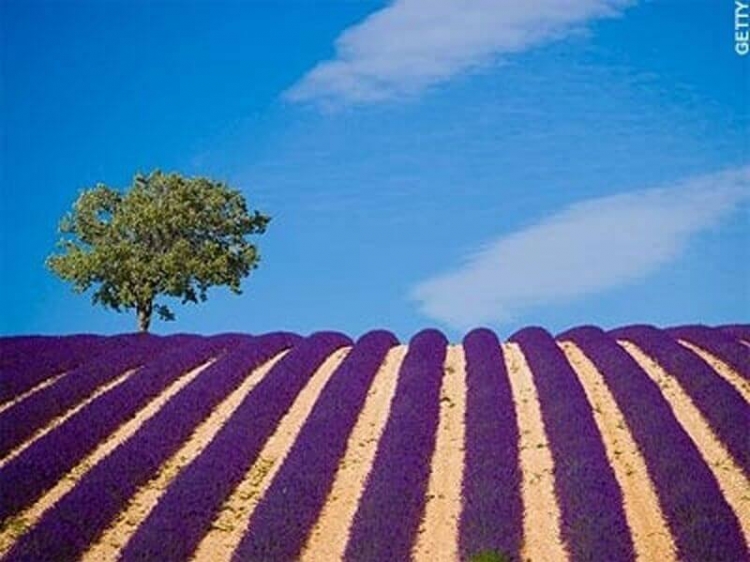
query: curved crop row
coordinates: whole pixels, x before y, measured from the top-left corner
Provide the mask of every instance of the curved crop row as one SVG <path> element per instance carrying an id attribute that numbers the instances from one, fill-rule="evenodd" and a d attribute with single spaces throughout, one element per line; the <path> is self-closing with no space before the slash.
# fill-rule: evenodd
<path id="1" fill-rule="evenodd" d="M 604 378 L 625 417 L 626 422 L 646 461 L 649 473 L 655 484 L 659 498 L 677 545 L 680 559 L 700 561 L 705 560 L 742 560 L 747 553 L 736 518 L 723 497 L 716 481 L 692 441 L 675 417 L 656 384 L 650 380 L 630 355 L 618 345 L 614 339 L 598 328 L 586 327 L 572 330 L 557 336 L 559 340 L 569 340 L 575 343 L 593 362 Z"/>
<path id="2" fill-rule="evenodd" d="M 247 373 L 292 344 L 294 340 L 283 334 L 272 334 L 256 338 L 247 337 L 205 370 L 142 426 L 135 435 L 87 473 L 74 489 L 44 515 L 36 527 L 23 536 L 9 556 L 9 560 L 21 560 L 31 558 L 39 562 L 78 558 L 115 517 L 138 488 L 156 473 L 163 462 L 175 452 L 197 426 L 226 395 L 242 382 Z"/>
<path id="3" fill-rule="evenodd" d="M 460 523 L 460 551 L 465 558 L 482 551 L 498 551 L 517 558 L 521 548 L 523 507 L 521 497 L 521 473 L 519 465 L 519 433 L 510 384 L 499 340 L 494 333 L 486 329 L 470 331 L 463 342 L 466 357 L 467 399 L 465 427 L 466 437 L 466 465 L 463 483 L 463 507 Z"/>
<path id="4" fill-rule="evenodd" d="M 632 342 L 653 359 L 682 386 L 730 452 L 746 473 L 750 475 L 750 449 L 748 445 L 747 426 L 737 421 L 750 419 L 750 407 L 735 388 L 718 376 L 705 362 L 692 352 L 679 344 L 671 337 L 664 332 L 651 326 L 630 326 L 611 331 L 610 335 L 618 339 L 624 339 Z"/>
<path id="5" fill-rule="evenodd" d="M 347 441 L 374 377 L 389 349 L 398 342 L 390 332 L 371 332 L 360 338 L 350 353 L 336 371 L 324 389 L 297 438 L 293 447 L 267 493 L 257 507 L 250 522 L 249 528 L 234 555 L 235 560 L 293 560 L 298 556 L 332 485 L 339 460 L 344 453 Z"/>
<path id="6" fill-rule="evenodd" d="M 6 336 L 0 337 L 0 368 L 4 369 L 10 365 L 23 358 L 29 353 L 37 352 L 47 347 L 56 347 L 60 344 L 65 345 L 70 345 L 65 341 L 70 339 L 70 343 L 82 337 L 98 339 L 105 336 L 86 335 L 52 336 L 22 336 Z"/>
<path id="7" fill-rule="evenodd" d="M 33 370 L 33 360 L 42 357 L 58 356 L 62 361 L 82 360 L 86 359 L 85 351 L 98 343 L 101 343 L 113 338 L 121 338 L 131 336 L 127 334 L 115 336 L 104 336 L 88 334 L 65 336 L 17 336 L 0 338 L 0 380 L 4 380 L 7 368 L 24 363 Z M 59 354 L 63 349 L 67 353 L 64 355 Z"/>
<path id="8" fill-rule="evenodd" d="M 45 337 L 12 338 L 12 345 L 3 345 L 0 349 L 0 403 L 4 403 L 31 389 L 50 377 L 75 368 L 95 355 L 107 349 L 111 339 L 123 340 L 129 336 L 116 336 L 109 338 L 99 336 L 84 335 L 78 336 L 49 338 Z"/>
<path id="9" fill-rule="evenodd" d="M 79 461 L 150 399 L 158 394 L 170 383 L 188 371 L 204 363 L 217 353 L 217 343 L 207 340 L 167 351 L 151 361 L 120 385 L 106 393 L 37 441 L 19 456 L 0 469 L 0 479 L 4 486 L 3 500 L 0 504 L 0 521 L 15 514 L 25 506 L 38 498 L 76 465 Z"/>
<path id="10" fill-rule="evenodd" d="M 167 492 L 121 553 L 124 560 L 163 559 L 187 559 L 195 550 L 222 504 L 242 478 L 279 421 L 310 376 L 333 351 L 352 342 L 343 335 L 331 333 L 318 333 L 300 342 L 280 361 L 250 393 L 200 456 L 177 476 Z"/>
<path id="11" fill-rule="evenodd" d="M 605 450 L 583 388 L 556 342 L 547 332 L 539 328 L 525 328 L 509 338 L 519 344 L 533 373 L 541 407 L 542 416 L 555 466 L 555 486 L 561 510 L 563 537 L 574 560 L 591 560 L 604 551 L 610 561 L 633 560 L 633 546 L 623 508 L 622 494 L 606 456 Z"/>
<path id="12" fill-rule="evenodd" d="M 738 342 L 736 338 L 720 330 L 703 326 L 684 326 L 667 329 L 666 332 L 674 338 L 685 340 L 707 351 L 716 357 L 720 357 L 726 363 L 737 373 L 750 382 L 750 347 Z"/>
<path id="13" fill-rule="evenodd" d="M 731 324 L 729 325 L 724 325 L 717 328 L 733 337 L 738 340 L 744 341 L 750 344 L 750 325 L 746 324 Z"/>
<path id="14" fill-rule="evenodd" d="M 147 336 L 122 342 L 71 372 L 56 384 L 37 393 L 0 414 L 0 426 L 4 428 L 0 435 L 0 457 L 3 457 L 56 417 L 85 399 L 99 387 L 129 370 L 138 367 L 164 350 L 166 341 L 157 337 Z"/>
<path id="15" fill-rule="evenodd" d="M 439 394 L 447 343 L 445 336 L 434 330 L 425 330 L 413 337 L 399 374 L 399 379 L 388 420 L 378 446 L 377 453 L 352 525 L 345 555 L 346 560 L 408 560 L 424 507 L 432 454 L 439 417 Z"/>
<path id="16" fill-rule="evenodd" d="M 354 344 L 342 334 L 326 332 L 303 338 L 293 334 L 145 337 L 138 335 L 55 338 L 0 338 L 0 384 L 12 368 L 36 378 L 40 364 L 52 375 L 0 405 L 1 437 L 16 443 L 0 462 L 0 558 L 11 561 L 218 560 L 439 560 L 530 559 L 539 560 L 745 560 L 750 552 L 750 475 L 739 460 L 750 414 L 750 396 L 745 377 L 750 348 L 739 335 L 747 326 L 713 328 L 689 326 L 663 330 L 634 326 L 608 332 L 590 326 L 552 336 L 537 327 L 519 331 L 504 345 L 490 329 L 473 330 L 460 345 L 449 346 L 440 331 L 424 330 L 403 347 L 389 331 L 369 332 Z M 57 353 L 57 363 L 78 362 L 61 377 L 49 361 Z M 88 343 L 90 354 L 59 351 Z"/>

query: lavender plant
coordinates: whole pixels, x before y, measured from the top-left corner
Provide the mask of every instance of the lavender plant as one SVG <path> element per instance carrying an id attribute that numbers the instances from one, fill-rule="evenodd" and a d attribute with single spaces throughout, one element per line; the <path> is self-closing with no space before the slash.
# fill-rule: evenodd
<path id="1" fill-rule="evenodd" d="M 338 333 L 320 332 L 300 342 L 275 366 L 242 402 L 238 408 L 198 458 L 179 474 L 158 504 L 122 551 L 123 561 L 144 560 L 186 560 L 194 552 L 222 505 L 255 461 L 261 449 L 306 382 L 329 355 L 339 348 L 352 342 L 346 337 Z"/>
<path id="2" fill-rule="evenodd" d="M 705 362 L 692 352 L 679 344 L 676 340 L 663 331 L 651 326 L 630 326 L 614 330 L 609 334 L 617 339 L 624 339 L 633 343 L 658 363 L 668 373 L 676 379 L 703 415 L 745 473 L 750 475 L 750 446 L 748 446 L 747 425 L 738 421 L 750 419 L 750 407 L 734 387 L 716 374 Z"/>
<path id="3" fill-rule="evenodd" d="M 479 329 L 469 333 L 463 340 L 466 359 L 467 397 L 465 426 L 466 444 L 465 471 L 463 481 L 463 507 L 459 524 L 460 548 L 463 558 L 468 558 L 470 553 L 499 551 L 518 556 L 521 548 L 523 511 L 520 492 L 521 486 L 521 473 L 519 463 L 519 433 L 510 383 L 498 338 L 491 330 Z"/>
<path id="4" fill-rule="evenodd" d="M 510 339 L 520 345 L 533 375 L 540 403 L 541 412 L 554 464 L 555 489 L 561 511 L 561 532 L 574 561 L 599 559 L 604 552 L 608 561 L 631 561 L 634 555 L 633 546 L 624 511 L 622 494 L 606 455 L 603 443 L 581 383 L 552 337 L 542 328 L 526 328 L 514 334 Z"/>
<path id="5" fill-rule="evenodd" d="M 181 375 L 205 362 L 220 351 L 218 343 L 207 339 L 195 341 L 191 346 L 182 346 L 168 351 L 141 369 L 123 383 L 100 397 L 35 442 L 21 454 L 0 469 L 0 480 L 3 486 L 3 500 L 0 504 L 0 522 L 15 514 L 37 499 L 78 463 L 102 441 Z"/>
<path id="6" fill-rule="evenodd" d="M 424 510 L 432 453 L 434 449 L 439 418 L 439 396 L 447 342 L 444 335 L 435 330 L 424 330 L 413 337 L 401 368 L 389 417 L 380 440 L 372 468 L 351 527 L 349 540 L 345 553 L 346 560 L 407 560 Z"/>
<path id="7" fill-rule="evenodd" d="M 557 339 L 573 341 L 593 361 L 615 399 L 646 463 L 649 477 L 653 480 L 664 513 L 678 549 L 678 558 L 682 560 L 721 560 L 732 561 L 746 559 L 747 553 L 737 519 L 725 500 L 714 477 L 692 441 L 678 421 L 657 386 L 616 342 L 612 333 L 606 334 L 598 327 L 582 327 L 560 334 Z"/>
<path id="8" fill-rule="evenodd" d="M 347 440 L 360 412 L 373 379 L 390 348 L 398 342 L 390 332 L 376 331 L 364 335 L 336 371 L 323 390 L 284 463 L 261 502 L 257 506 L 246 533 L 234 555 L 234 560 L 292 560 L 298 557 L 307 536 L 322 508 L 333 482 L 340 459 L 346 450 Z"/>
<path id="9" fill-rule="evenodd" d="M 76 487 L 51 509 L 46 512 L 38 524 L 18 541 L 9 556 L 9 560 L 21 560 L 31 557 L 35 560 L 53 562 L 65 559 L 78 559 L 90 544 L 94 542 L 140 487 L 156 474 L 163 463 L 178 450 L 196 428 L 227 395 L 243 381 L 249 372 L 295 342 L 298 338 L 285 334 L 270 334 L 257 338 L 236 338 L 227 353 L 210 366 L 168 402 L 154 417 L 150 419 L 128 440 L 86 474 Z"/>

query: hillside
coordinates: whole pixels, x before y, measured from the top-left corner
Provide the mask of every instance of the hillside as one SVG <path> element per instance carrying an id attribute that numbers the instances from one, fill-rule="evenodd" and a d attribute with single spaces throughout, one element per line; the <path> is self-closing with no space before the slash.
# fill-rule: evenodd
<path id="1" fill-rule="evenodd" d="M 502 552 L 511 560 L 689 560 L 750 561 L 750 324 L 718 327 L 686 326 L 667 329 L 632 325 L 607 332 L 595 327 L 579 327 L 554 336 L 539 328 L 525 328 L 502 343 L 489 329 L 473 330 L 458 344 L 450 344 L 440 332 L 427 329 L 403 344 L 386 331 L 372 331 L 354 342 L 340 333 L 241 335 L 11 337 L 0 339 L 0 550 L 4 560 L 291 560 L 466 560 L 484 551 Z"/>

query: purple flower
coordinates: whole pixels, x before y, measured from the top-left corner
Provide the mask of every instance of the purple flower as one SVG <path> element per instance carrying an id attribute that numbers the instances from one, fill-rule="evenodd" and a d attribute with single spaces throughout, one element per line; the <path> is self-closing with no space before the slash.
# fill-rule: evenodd
<path id="1" fill-rule="evenodd" d="M 345 554 L 346 560 L 371 560 L 375 561 L 408 560 L 425 504 L 425 499 L 439 418 L 439 395 L 447 342 L 444 336 L 436 330 L 424 330 L 412 338 L 407 354 L 401 367 L 389 417 L 380 440 L 372 468 L 353 522 Z"/>
<path id="2" fill-rule="evenodd" d="M 390 348 L 398 342 L 390 332 L 377 331 L 368 333 L 360 339 L 326 385 L 295 441 L 294 445 L 267 492 L 255 510 L 247 532 L 233 556 L 234 560 L 291 560 L 298 557 L 307 536 L 322 508 L 333 482 L 339 462 L 346 449 L 347 441 L 360 412 L 373 379 Z"/>
<path id="3" fill-rule="evenodd" d="M 746 559 L 747 553 L 737 520 L 724 498 L 713 475 L 688 435 L 679 423 L 658 387 L 629 355 L 616 343 L 615 338 L 594 327 L 585 327 L 571 330 L 557 336 L 559 340 L 571 340 L 592 360 L 601 374 L 624 416 L 627 425 L 645 460 L 649 475 L 654 482 L 659 501 L 675 540 L 679 559 L 700 561 L 715 560 L 736 561 Z M 642 329 L 630 328 L 627 333 L 638 333 Z"/>
<path id="4" fill-rule="evenodd" d="M 467 394 L 465 427 L 466 435 L 466 456 L 463 486 L 463 508 L 460 521 L 460 548 L 462 556 L 467 559 L 473 554 L 484 551 L 498 551 L 515 558 L 519 555 L 522 537 L 523 509 L 521 497 L 521 473 L 519 465 L 519 433 L 512 393 L 500 344 L 496 335 L 488 329 L 478 329 L 469 333 L 463 341 L 466 360 Z"/>
<path id="5" fill-rule="evenodd" d="M 748 446 L 748 426 L 740 420 L 750 420 L 750 408 L 741 395 L 732 385 L 718 375 L 698 356 L 678 343 L 675 339 L 663 331 L 651 326 L 630 326 L 611 331 L 610 335 L 618 339 L 624 339 L 632 342 L 656 361 L 668 373 L 676 379 L 704 416 L 721 441 L 725 444 L 730 453 L 747 474 L 750 474 L 750 446 Z"/>
<path id="6" fill-rule="evenodd" d="M 157 474 L 160 466 L 183 445 L 200 422 L 235 388 L 241 384 L 248 372 L 294 342 L 294 338 L 284 334 L 271 334 L 257 338 L 249 337 L 235 340 L 227 353 L 210 366 L 169 401 L 156 415 L 145 422 L 133 436 L 88 472 L 70 493 L 63 497 L 53 508 L 46 512 L 38 524 L 17 543 L 10 556 L 11 560 L 35 559 L 39 561 L 77 559 L 117 515 L 140 487 Z"/>
<path id="7" fill-rule="evenodd" d="M 520 345 L 533 375 L 539 398 L 542 417 L 547 434 L 554 464 L 555 491 L 561 508 L 561 532 L 574 560 L 600 560 L 604 552 L 608 561 L 631 561 L 634 555 L 632 541 L 625 517 L 622 494 L 606 456 L 604 445 L 582 386 L 563 353 L 549 334 L 541 328 L 526 328 L 514 334 L 510 339 Z"/>
<path id="8" fill-rule="evenodd" d="M 194 552 L 222 505 L 255 461 L 261 449 L 310 377 L 329 355 L 339 348 L 352 342 L 346 337 L 338 333 L 322 332 L 300 341 L 280 362 L 275 365 L 248 395 L 206 448 L 194 461 L 177 476 L 165 494 L 122 552 L 122 560 L 186 560 Z"/>

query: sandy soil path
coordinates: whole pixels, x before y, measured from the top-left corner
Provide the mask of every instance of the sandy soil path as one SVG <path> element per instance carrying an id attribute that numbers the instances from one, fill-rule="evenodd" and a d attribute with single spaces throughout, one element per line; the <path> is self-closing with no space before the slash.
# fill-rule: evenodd
<path id="1" fill-rule="evenodd" d="M 4 412 L 19 403 L 36 393 L 50 386 L 67 374 L 67 372 L 63 372 L 52 377 L 42 382 L 23 393 L 10 400 L 0 405 L 0 413 Z"/>
<path id="2" fill-rule="evenodd" d="M 676 379 L 669 374 L 655 361 L 635 345 L 627 341 L 617 342 L 631 355 L 651 379 L 658 385 L 678 420 L 695 444 L 715 477 L 726 500 L 738 518 L 746 543 L 750 547 L 750 482 L 723 444 L 719 440 L 691 399 Z"/>
<path id="3" fill-rule="evenodd" d="M 750 382 L 742 377 L 736 372 L 726 363 L 714 355 L 696 345 L 684 340 L 678 340 L 680 344 L 687 348 L 700 357 L 720 376 L 735 388 L 743 397 L 750 404 Z"/>
<path id="4" fill-rule="evenodd" d="M 395 393 L 399 370 L 407 351 L 407 345 L 399 345 L 390 349 L 374 379 L 361 412 L 348 440 L 346 449 L 324 507 L 309 537 L 300 559 L 306 562 L 317 562 L 327 560 L 341 560 L 344 554 L 350 528 L 368 474 L 371 469 L 377 448 L 377 444 L 383 432 L 389 414 L 391 402 Z"/>
<path id="5" fill-rule="evenodd" d="M 632 537 L 637 558 L 645 562 L 655 560 L 667 562 L 676 560 L 676 548 L 663 513 L 660 507 L 655 487 L 648 474 L 646 464 L 631 433 L 628 429 L 623 415 L 597 368 L 582 351 L 572 341 L 559 344 L 582 384 L 604 443 L 607 457 L 623 494 L 625 513 Z"/>
<path id="6" fill-rule="evenodd" d="M 216 360 L 212 359 L 190 371 L 184 374 L 171 384 L 164 391 L 149 402 L 132 418 L 115 431 L 75 467 L 49 491 L 36 502 L 17 516 L 0 533 L 0 556 L 3 556 L 17 539 L 37 522 L 46 511 L 52 507 L 64 496 L 72 490 L 88 471 L 114 451 L 119 446 L 133 436 L 143 423 L 153 416 L 173 397 L 182 389 L 195 379 L 202 371 Z"/>
<path id="7" fill-rule="evenodd" d="M 522 558 L 536 562 L 569 560 L 569 556 L 561 537 L 560 526 L 560 510 L 554 491 L 554 466 L 542 418 L 539 400 L 531 371 L 519 346 L 511 342 L 502 345 L 516 410 L 520 436 L 520 463 L 522 474 L 522 498 L 524 509 Z"/>
<path id="8" fill-rule="evenodd" d="M 135 533 L 140 523 L 146 519 L 177 474 L 194 460 L 205 448 L 235 411 L 245 397 L 264 377 L 267 373 L 289 350 L 284 350 L 256 369 L 199 425 L 191 436 L 175 454 L 165 462 L 157 475 L 137 492 L 114 522 L 83 556 L 82 560 L 86 562 L 101 562 L 117 560 L 120 550 Z"/>
<path id="9" fill-rule="evenodd" d="M 462 504 L 461 498 L 463 475 L 465 460 L 465 432 L 464 427 L 467 393 L 464 350 L 460 345 L 450 345 L 447 350 L 440 396 L 440 415 L 435 448 L 431 463 L 431 472 L 427 492 L 427 501 L 425 511 L 415 546 L 412 552 L 413 559 L 417 562 L 446 561 L 459 560 L 459 522 Z"/>
<path id="10" fill-rule="evenodd" d="M 199 544 L 193 559 L 202 561 L 207 559 L 212 562 L 229 561 L 247 529 L 251 517 L 256 507 L 264 495 L 292 447 L 303 425 L 313 408 L 324 387 L 351 349 L 348 345 L 333 352 L 316 371 L 299 394 L 288 411 L 280 421 L 276 429 L 260 452 L 256 461 L 223 506 L 210 531 Z"/>

